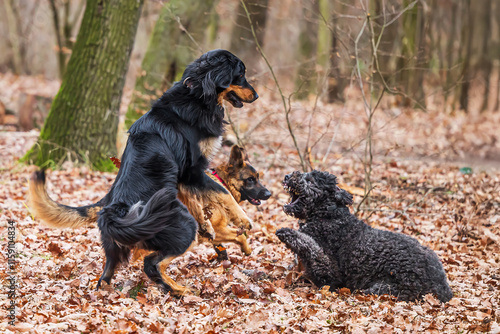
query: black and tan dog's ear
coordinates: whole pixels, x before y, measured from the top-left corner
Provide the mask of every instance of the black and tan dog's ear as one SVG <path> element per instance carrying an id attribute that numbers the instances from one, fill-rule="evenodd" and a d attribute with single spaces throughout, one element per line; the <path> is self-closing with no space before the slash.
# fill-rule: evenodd
<path id="1" fill-rule="evenodd" d="M 192 90 L 192 89 L 197 87 L 195 79 L 190 77 L 186 77 L 183 81 L 183 85 L 188 88 Z"/>
<path id="2" fill-rule="evenodd" d="M 202 81 L 203 94 L 207 97 L 213 97 L 217 95 L 217 88 L 221 88 L 224 89 L 228 88 L 232 81 L 232 77 L 233 73 L 232 68 L 228 63 L 228 59 L 225 57 L 214 57 L 207 59 L 206 64 L 212 68 L 209 72 L 208 71 Z"/>
<path id="3" fill-rule="evenodd" d="M 233 145 L 231 149 L 229 164 L 231 166 L 240 168 L 244 165 L 246 158 L 246 153 L 244 149 L 237 145 Z"/>

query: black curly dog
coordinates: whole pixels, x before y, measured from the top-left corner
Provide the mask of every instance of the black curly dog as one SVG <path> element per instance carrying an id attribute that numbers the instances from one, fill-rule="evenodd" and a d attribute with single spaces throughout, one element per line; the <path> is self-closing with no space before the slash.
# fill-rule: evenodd
<path id="1" fill-rule="evenodd" d="M 106 259 L 104 271 L 98 282 L 98 289 L 102 280 L 109 284 L 117 265 L 128 260 L 131 248 L 136 247 L 152 251 L 144 260 L 144 270 L 150 279 L 174 294 L 183 294 L 187 289 L 178 285 L 164 273 L 165 268 L 172 259 L 184 253 L 195 239 L 198 224 L 182 203 L 177 198 L 178 184 L 190 189 L 194 192 L 225 192 L 227 191 L 204 173 L 210 157 L 220 141 L 224 125 L 224 111 L 222 100 L 226 100 L 238 108 L 257 99 L 258 95 L 245 78 L 245 65 L 235 56 L 226 50 L 215 50 L 204 54 L 187 67 L 180 82 L 176 82 L 152 107 L 150 111 L 145 114 L 130 127 L 128 140 L 121 162 L 121 167 L 109 193 L 97 205 L 104 206 L 99 214 L 98 223 Z"/>
<path id="2" fill-rule="evenodd" d="M 284 206 L 285 214 L 301 219 L 299 231 L 283 227 L 275 233 L 299 258 L 305 268 L 306 275 L 318 286 L 330 285 L 331 290 L 344 287 L 354 290 L 359 290 L 367 294 L 391 294 L 404 301 L 414 301 L 429 293 L 434 293 L 443 303 L 452 299 L 452 292 L 448 284 L 442 264 L 436 254 L 428 248 L 420 245 L 418 241 L 406 235 L 372 228 L 351 214 L 347 206 L 352 204 L 352 195 L 337 186 L 337 177 L 326 172 L 313 171 L 308 173 L 301 173 L 297 171 L 285 176 L 283 183 L 284 187 L 291 195 L 291 203 Z"/>

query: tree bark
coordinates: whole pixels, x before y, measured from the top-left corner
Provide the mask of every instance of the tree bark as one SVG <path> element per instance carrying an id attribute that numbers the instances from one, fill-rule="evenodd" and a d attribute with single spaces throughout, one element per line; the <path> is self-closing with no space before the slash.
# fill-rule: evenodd
<path id="1" fill-rule="evenodd" d="M 202 53 L 201 47 L 203 43 L 211 12 L 213 10 L 214 0 L 201 1 L 191 0 L 172 0 L 163 7 L 150 39 L 148 47 L 141 66 L 142 72 L 137 78 L 133 95 L 125 117 L 125 125 L 127 129 L 141 116 L 150 109 L 151 102 L 159 97 L 172 83 L 180 78 L 185 67 L 196 55 Z"/>
<path id="2" fill-rule="evenodd" d="M 480 112 L 487 111 L 488 107 L 488 102 L 490 94 L 490 83 L 492 68 L 492 64 L 490 52 L 490 45 L 492 33 L 491 34 L 492 8 L 492 0 L 485 0 L 482 7 L 483 13 L 482 12 L 484 27 L 483 34 L 482 47 L 482 51 L 480 65 L 485 86 L 482 104 L 480 108 Z"/>
<path id="3" fill-rule="evenodd" d="M 463 40 L 465 41 L 465 54 L 463 60 L 462 68 L 461 77 L 463 81 L 460 87 L 459 100 L 459 106 L 461 110 L 468 112 L 469 106 L 469 92 L 470 82 L 472 78 L 472 72 L 471 74 L 470 64 L 472 48 L 472 41 L 474 29 L 474 25 L 473 14 L 471 10 L 471 4 L 470 0 L 465 0 L 465 15 L 467 18 L 462 27 Z"/>
<path id="4" fill-rule="evenodd" d="M 239 58 L 243 60 L 248 70 L 250 76 L 261 71 L 259 64 L 261 57 L 257 49 L 255 41 L 251 31 L 247 16 L 239 0 L 238 0 L 237 15 L 235 19 L 235 23 L 232 29 L 231 36 L 231 42 L 229 48 L 230 51 L 235 53 Z M 269 0 L 245 0 L 245 4 L 249 12 L 259 44 L 264 45 L 264 39 L 267 23 Z"/>
<path id="5" fill-rule="evenodd" d="M 332 32 L 329 26 L 331 23 L 331 6 L 329 0 L 318 0 L 319 6 L 319 13 L 322 18 L 318 25 L 317 35 L 316 62 L 318 70 L 317 79 L 318 87 L 325 88 L 323 92 L 318 89 L 318 94 L 323 95 L 328 92 L 329 81 L 322 85 L 330 68 L 330 58 L 332 55 Z"/>
<path id="6" fill-rule="evenodd" d="M 302 19 L 296 24 L 300 26 L 300 30 L 297 59 L 297 75 L 295 81 L 296 98 L 303 99 L 308 97 L 312 94 L 318 94 L 317 89 L 318 79 L 316 66 L 318 42 L 318 27 L 320 24 L 324 24 L 323 20 L 320 16 L 319 9 L 319 5 L 317 1 L 312 1 L 310 2 L 304 2 L 302 10 Z"/>
<path id="7" fill-rule="evenodd" d="M 454 49 L 454 44 L 459 36 L 457 36 L 457 24 L 459 13 L 459 4 L 451 1 L 451 17 L 456 19 L 451 20 L 451 31 L 448 36 L 448 41 L 446 49 L 447 56 L 446 63 L 446 69 L 445 73 L 446 77 L 444 91 L 444 101 L 446 105 L 448 99 L 449 91 L 452 91 L 452 85 L 455 85 L 456 77 L 455 75 L 452 75 L 452 69 L 454 65 L 454 56 L 456 53 Z"/>
<path id="8" fill-rule="evenodd" d="M 116 137 L 120 102 L 130 55 L 132 49 L 143 2 L 142 0 L 110 0 L 106 1 L 88 0 L 83 19 L 75 45 L 58 93 L 55 98 L 37 143 L 32 148 L 22 160 L 41 166 L 58 165 L 66 160 L 75 160 L 87 163 L 100 170 L 111 170 L 115 167 L 108 158 L 116 154 Z"/>
<path id="9" fill-rule="evenodd" d="M 20 28 L 20 19 L 19 15 L 15 6 L 15 1 L 11 0 L 5 0 L 4 4 L 6 12 L 8 26 L 9 32 L 9 38 L 12 48 L 13 54 L 12 58 L 14 70 L 15 74 L 25 74 L 25 51 L 23 47 L 23 43 L 21 42 L 22 32 Z"/>
<path id="10" fill-rule="evenodd" d="M 49 1 L 52 12 L 54 28 L 58 49 L 58 64 L 59 68 L 60 78 L 62 78 L 65 70 L 66 61 L 66 57 L 64 53 L 62 40 L 61 36 L 61 32 L 59 19 L 59 15 L 55 0 L 51 0 Z"/>
<path id="11" fill-rule="evenodd" d="M 290 22 L 299 22 L 302 16 L 303 0 L 269 0 L 263 46 L 264 52 L 273 68 L 282 89 L 286 96 L 295 90 L 294 81 L 296 77 L 297 69 L 296 63 L 298 50 L 300 31 L 300 27 L 298 23 L 292 24 L 286 24 Z M 276 40 L 286 35 L 286 43 L 278 43 Z"/>
<path id="12" fill-rule="evenodd" d="M 401 86 L 406 88 L 402 90 L 408 95 L 411 95 L 417 103 L 416 106 L 421 106 L 425 104 L 423 85 L 423 70 L 419 68 L 423 63 L 424 36 L 425 23 L 424 19 L 423 6 L 419 3 L 404 13 L 402 23 L 403 27 L 402 31 L 403 35 L 403 39 L 401 55 L 397 68 L 399 74 L 398 81 Z M 407 7 L 412 1 L 406 0 L 403 3 L 403 8 Z M 405 104 L 409 106 L 411 102 L 405 100 Z"/>

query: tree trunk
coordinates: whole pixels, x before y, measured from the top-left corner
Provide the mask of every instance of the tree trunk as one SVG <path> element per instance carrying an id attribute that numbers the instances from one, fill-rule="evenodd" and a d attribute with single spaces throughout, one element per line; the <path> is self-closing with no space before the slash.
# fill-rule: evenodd
<path id="1" fill-rule="evenodd" d="M 297 70 L 296 63 L 298 50 L 300 31 L 300 24 L 298 23 L 302 17 L 303 0 L 269 0 L 267 15 L 266 27 L 263 46 L 264 52 L 273 68 L 282 89 L 285 95 L 292 93 L 295 89 L 294 84 Z M 278 43 L 277 39 L 285 35 L 287 43 Z M 289 22 L 297 22 L 293 24 L 289 24 Z"/>
<path id="2" fill-rule="evenodd" d="M 7 19 L 9 34 L 9 38 L 12 48 L 13 54 L 12 58 L 14 70 L 15 74 L 25 74 L 26 67 L 25 64 L 25 51 L 21 40 L 22 34 L 20 27 L 20 18 L 14 0 L 5 0 L 4 3 Z"/>
<path id="3" fill-rule="evenodd" d="M 185 67 L 195 56 L 203 52 L 200 45 L 203 43 L 211 12 L 214 4 L 213 0 L 202 1 L 190 0 L 172 0 L 163 7 L 150 39 L 148 47 L 141 66 L 142 72 L 136 81 L 134 92 L 125 117 L 125 125 L 127 129 L 141 116 L 150 109 L 151 102 L 159 97 L 172 83 L 180 78 Z"/>
<path id="4" fill-rule="evenodd" d="M 493 111 L 497 111 L 500 112 L 500 66 L 498 63 L 500 60 L 500 55 L 497 50 L 495 57 L 497 60 L 496 73 L 497 71 L 497 90 L 496 95 L 494 100 L 495 102 L 493 107 Z M 496 20 L 496 27 L 500 26 L 500 5 L 497 1 L 495 4 L 496 10 L 492 12 Z"/>
<path id="5" fill-rule="evenodd" d="M 402 22 L 403 26 L 403 39 L 401 57 L 398 63 L 398 71 L 400 74 L 398 79 L 400 86 L 405 87 L 403 90 L 405 94 L 413 96 L 417 106 L 423 106 L 425 102 L 424 97 L 423 84 L 423 72 L 420 68 L 422 60 L 423 62 L 422 54 L 424 46 L 424 37 L 423 35 L 425 22 L 422 3 L 419 3 L 404 13 Z M 403 8 L 407 7 L 411 1 L 405 0 L 403 3 Z M 410 105 L 411 101 L 405 101 L 405 105 Z"/>
<path id="6" fill-rule="evenodd" d="M 487 111 L 489 97 L 490 95 L 490 81 L 491 77 L 492 67 L 491 55 L 489 54 L 490 48 L 489 48 L 491 40 L 492 32 L 491 34 L 492 6 L 492 0 L 485 0 L 485 1 L 482 7 L 483 13 L 482 12 L 484 26 L 483 35 L 481 58 L 480 65 L 482 72 L 483 79 L 485 83 L 485 88 L 483 96 L 483 100 L 482 104 L 480 108 L 480 112 Z"/>
<path id="7" fill-rule="evenodd" d="M 470 82 L 472 78 L 470 67 L 470 61 L 472 49 L 472 43 L 474 27 L 473 16 L 471 9 L 471 4 L 470 0 L 466 0 L 465 5 L 465 15 L 467 18 L 462 27 L 463 41 L 465 41 L 465 53 L 462 65 L 462 73 L 461 77 L 463 81 L 460 87 L 459 102 L 460 109 L 468 112 L 469 102 L 469 92 Z"/>
<path id="8" fill-rule="evenodd" d="M 243 60 L 248 70 L 250 76 L 261 71 L 259 64 L 261 57 L 256 47 L 256 43 L 252 34 L 249 22 L 245 11 L 239 0 L 238 0 L 237 15 L 235 18 L 235 23 L 232 29 L 231 36 L 231 42 L 229 48 L 230 51 L 235 53 L 239 58 Z M 268 0 L 245 0 L 245 4 L 250 15 L 258 41 L 260 45 L 264 45 L 264 37 L 268 14 Z"/>
<path id="9" fill-rule="evenodd" d="M 331 23 L 331 6 L 329 0 L 318 0 L 319 6 L 320 21 L 318 25 L 317 35 L 316 62 L 318 71 L 317 76 L 317 85 L 319 88 L 317 93 L 321 96 L 328 92 L 328 86 L 329 82 L 324 83 L 330 68 L 330 62 L 332 42 L 332 32 L 329 26 Z M 324 91 L 320 91 L 322 87 Z"/>
<path id="10" fill-rule="evenodd" d="M 50 0 L 49 2 L 52 11 L 54 28 L 57 43 L 58 51 L 57 49 L 58 57 L 58 62 L 60 78 L 62 78 L 65 70 L 66 60 L 66 56 L 63 49 L 63 44 L 61 36 L 61 31 L 60 26 L 58 9 L 56 5 L 55 0 Z M 66 4 L 69 5 L 69 2 Z"/>
<path id="11" fill-rule="evenodd" d="M 302 15 L 303 19 L 296 23 L 300 26 L 300 30 L 297 63 L 297 76 L 295 82 L 296 98 L 303 99 L 309 97 L 310 94 L 317 94 L 317 71 L 316 67 L 317 55 L 317 50 L 318 28 L 319 24 L 323 24 L 323 21 L 319 14 L 319 5 L 317 1 L 313 1 L 309 2 L 305 2 L 302 11 Z"/>
<path id="12" fill-rule="evenodd" d="M 446 77 L 446 81 L 444 89 L 444 101 L 446 105 L 449 93 L 452 89 L 452 85 L 455 85 L 456 77 L 452 73 L 452 69 L 454 65 L 454 55 L 456 54 L 454 48 L 454 44 L 458 38 L 457 33 L 457 19 L 452 19 L 450 24 L 451 26 L 451 31 L 448 36 L 448 41 L 446 49 L 447 56 L 446 69 L 445 73 Z M 451 1 L 451 18 L 457 18 L 459 13 L 459 4 Z M 455 108 L 453 106 L 452 110 Z"/>
<path id="13" fill-rule="evenodd" d="M 106 1 L 88 0 L 83 19 L 75 45 L 58 93 L 55 98 L 37 143 L 32 148 L 22 159 L 40 166 L 58 165 L 68 159 L 85 162 L 100 170 L 110 170 L 114 167 L 109 157 L 116 154 L 116 139 L 119 109 L 124 81 L 142 7 L 142 0 L 110 0 Z"/>

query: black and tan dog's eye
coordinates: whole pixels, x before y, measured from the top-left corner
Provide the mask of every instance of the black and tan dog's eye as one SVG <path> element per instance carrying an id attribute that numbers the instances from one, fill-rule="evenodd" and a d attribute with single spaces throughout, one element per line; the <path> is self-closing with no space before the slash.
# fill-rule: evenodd
<path id="1" fill-rule="evenodd" d="M 255 177 L 250 177 L 245 180 L 250 183 L 255 183 L 256 181 Z"/>

